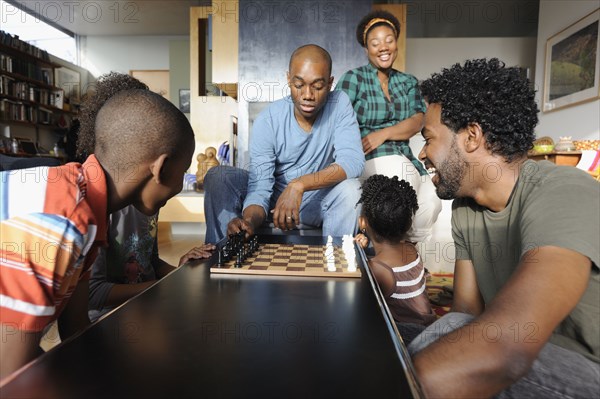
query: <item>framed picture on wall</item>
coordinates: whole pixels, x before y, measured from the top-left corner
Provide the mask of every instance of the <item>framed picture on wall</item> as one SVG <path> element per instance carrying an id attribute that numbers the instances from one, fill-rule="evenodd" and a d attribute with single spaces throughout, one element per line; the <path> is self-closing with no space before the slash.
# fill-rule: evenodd
<path id="1" fill-rule="evenodd" d="M 599 31 L 600 9 L 597 9 L 547 40 L 544 73 L 543 101 L 542 112 L 549 112 L 570 106 L 594 100 L 600 97 L 600 50 Z"/>
<path id="2" fill-rule="evenodd" d="M 179 109 L 184 113 L 190 113 L 190 90 L 188 89 L 180 89 L 179 92 Z"/>

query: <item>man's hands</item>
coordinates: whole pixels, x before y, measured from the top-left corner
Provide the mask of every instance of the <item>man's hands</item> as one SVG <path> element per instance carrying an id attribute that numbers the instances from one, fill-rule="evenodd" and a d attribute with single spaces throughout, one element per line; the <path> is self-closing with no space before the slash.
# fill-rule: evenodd
<path id="1" fill-rule="evenodd" d="M 276 202 L 274 209 L 271 210 L 275 227 L 284 230 L 290 230 L 294 228 L 301 222 L 299 212 L 304 192 L 330 187 L 346 179 L 346 174 L 343 168 L 334 163 L 324 169 L 317 172 L 301 176 L 291 181 L 283 191 Z M 254 234 L 255 229 L 259 227 L 266 219 L 265 209 L 261 206 L 257 205 L 248 205 L 243 212 L 243 218 L 235 218 L 230 221 L 227 228 L 227 234 L 239 233 L 242 230 L 247 230 L 246 239 Z"/>
<path id="2" fill-rule="evenodd" d="M 298 180 L 293 180 L 287 186 L 278 199 L 274 209 L 272 210 L 274 227 L 284 230 L 293 230 L 299 223 L 299 211 L 304 191 L 303 184 Z"/>
<path id="3" fill-rule="evenodd" d="M 227 230 L 227 235 L 235 234 L 241 232 L 239 231 L 245 230 L 246 234 L 245 238 L 248 238 L 254 235 L 254 227 L 252 224 L 241 218 L 234 218 L 228 223 Z"/>
<path id="4" fill-rule="evenodd" d="M 281 194 L 273 210 L 272 210 L 274 226 L 283 230 L 290 230 L 296 227 L 299 222 L 299 211 L 304 191 L 302 183 L 298 181 L 292 181 Z M 242 218 L 235 218 L 230 221 L 227 226 L 227 235 L 236 234 L 243 230 L 246 231 L 245 239 L 247 239 L 255 234 L 255 229 L 261 225 L 266 218 L 263 207 L 256 205 L 250 205 L 245 210 Z"/>
<path id="5" fill-rule="evenodd" d="M 247 239 L 255 234 L 255 229 L 262 225 L 262 224 L 266 218 L 265 210 L 260 205 L 250 205 L 244 209 L 242 218 L 234 218 L 228 223 L 227 230 L 227 235 L 239 233 L 240 231 L 245 230 L 246 232 L 245 238 Z"/>

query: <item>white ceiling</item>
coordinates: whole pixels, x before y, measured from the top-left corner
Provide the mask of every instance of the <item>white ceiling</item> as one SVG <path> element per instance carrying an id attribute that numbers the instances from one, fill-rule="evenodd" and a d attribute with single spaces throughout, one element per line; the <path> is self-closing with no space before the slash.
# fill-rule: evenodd
<path id="1" fill-rule="evenodd" d="M 52 1 L 28 0 L 13 0 L 12 3 L 16 3 L 33 11 L 34 15 L 40 15 L 61 27 L 77 34 L 89 36 L 98 35 L 189 35 L 189 7 L 210 4 L 210 1 L 194 0 L 156 0 L 118 1 L 114 0 Z M 2 12 L 19 12 L 14 6 L 4 1 Z"/>

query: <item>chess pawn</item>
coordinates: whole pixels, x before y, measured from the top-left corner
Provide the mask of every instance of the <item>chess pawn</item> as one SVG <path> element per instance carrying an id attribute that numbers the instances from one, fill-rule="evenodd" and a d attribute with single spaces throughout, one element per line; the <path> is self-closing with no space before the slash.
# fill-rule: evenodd
<path id="1" fill-rule="evenodd" d="M 222 267 L 224 263 L 224 256 L 223 249 L 219 249 L 221 250 L 218 250 L 218 260 L 217 265 L 218 267 Z"/>
<path id="2" fill-rule="evenodd" d="M 240 249 L 237 253 L 235 264 L 236 269 L 237 268 L 241 268 L 243 263 L 243 256 L 241 251 Z"/>

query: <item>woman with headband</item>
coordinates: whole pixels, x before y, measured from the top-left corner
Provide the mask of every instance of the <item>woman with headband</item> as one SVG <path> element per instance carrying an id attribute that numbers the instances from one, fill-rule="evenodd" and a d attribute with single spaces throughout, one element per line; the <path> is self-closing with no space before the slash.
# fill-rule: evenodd
<path id="1" fill-rule="evenodd" d="M 389 177 L 396 176 L 409 182 L 418 194 L 418 209 L 408 236 L 412 242 L 424 241 L 431 236 L 432 226 L 441 210 L 441 202 L 435 192 L 435 188 L 422 164 L 413 154 L 409 146 L 409 139 L 421 130 L 426 106 L 419 91 L 416 77 L 391 68 L 398 54 L 397 41 L 400 31 L 400 24 L 396 17 L 385 11 L 374 11 L 365 16 L 357 27 L 356 36 L 360 45 L 364 47 L 369 63 L 364 66 L 345 72 L 337 83 L 336 89 L 346 92 L 350 98 L 356 113 L 361 132 L 363 149 L 366 159 L 363 180 L 375 174 L 382 174 Z"/>

